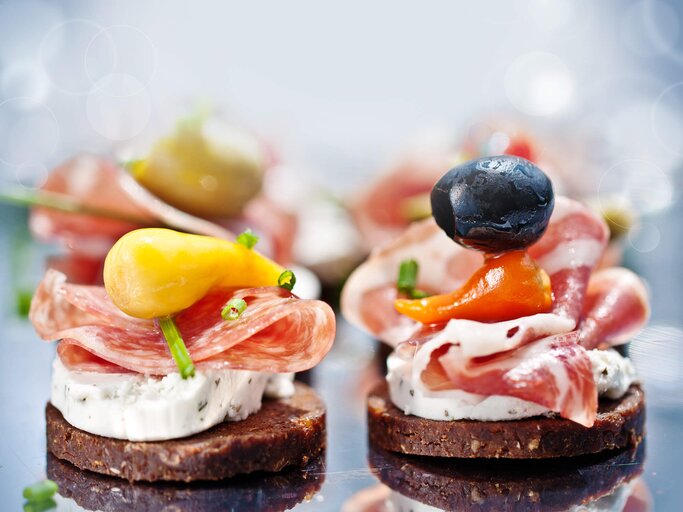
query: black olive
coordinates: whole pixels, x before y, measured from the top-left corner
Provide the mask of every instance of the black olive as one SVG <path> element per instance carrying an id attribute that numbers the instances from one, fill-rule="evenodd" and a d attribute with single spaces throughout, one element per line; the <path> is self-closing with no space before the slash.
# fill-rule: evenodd
<path id="1" fill-rule="evenodd" d="M 466 247 L 493 253 L 525 248 L 537 241 L 546 230 L 554 205 L 554 197 L 551 181 L 539 168 L 529 161 L 518 157 L 503 155 L 473 160 L 450 169 L 436 184 L 431 193 L 432 213 L 438 225 L 456 242 Z"/>

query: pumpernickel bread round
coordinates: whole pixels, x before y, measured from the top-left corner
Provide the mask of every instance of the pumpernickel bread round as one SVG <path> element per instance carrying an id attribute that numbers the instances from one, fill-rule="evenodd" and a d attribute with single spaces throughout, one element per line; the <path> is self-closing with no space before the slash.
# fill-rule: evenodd
<path id="1" fill-rule="evenodd" d="M 290 399 L 264 400 L 261 410 L 242 421 L 224 422 L 206 431 L 185 438 L 152 442 L 137 442 L 103 437 L 83 431 L 69 424 L 54 406 L 48 402 L 46 409 L 47 449 L 55 456 L 70 462 L 79 468 L 122 478 L 131 481 L 182 481 L 219 480 L 257 471 L 277 472 L 288 466 L 305 466 L 310 459 L 321 453 L 325 446 L 325 407 L 319 396 L 309 387 L 295 382 L 295 393 Z"/>
<path id="2" fill-rule="evenodd" d="M 436 457 L 534 459 L 564 457 L 571 457 L 639 445 L 643 438 L 645 418 L 644 395 L 642 389 L 634 384 L 620 400 L 601 399 L 595 424 L 589 428 L 555 415 L 550 417 L 542 416 L 510 421 L 486 421 L 464 420 L 441 421 L 431 420 L 405 414 L 390 401 L 386 382 L 380 382 L 370 393 L 368 399 L 368 418 L 369 440 L 375 445 L 393 452 Z"/>

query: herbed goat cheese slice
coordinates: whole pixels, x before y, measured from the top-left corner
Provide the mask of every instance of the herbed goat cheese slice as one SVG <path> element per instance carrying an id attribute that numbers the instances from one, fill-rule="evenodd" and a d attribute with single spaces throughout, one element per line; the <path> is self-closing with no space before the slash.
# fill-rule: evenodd
<path id="1" fill-rule="evenodd" d="M 131 373 L 78 372 L 67 369 L 57 357 L 53 363 L 51 402 L 71 425 L 88 432 L 106 437 L 136 441 L 159 441 L 185 437 L 208 429 L 224 421 L 242 420 L 259 409 L 267 386 L 269 396 L 283 397 L 292 395 L 291 376 L 242 370 L 220 370 L 198 371 L 194 377 L 183 380 L 178 372 L 162 377 L 154 377 Z"/>
<path id="2" fill-rule="evenodd" d="M 394 405 L 408 414 L 428 419 L 443 421 L 465 419 L 484 421 L 500 421 L 520 419 L 547 414 L 552 412 L 540 405 L 513 397 L 496 395 L 488 396 L 471 393 L 456 389 L 434 391 L 427 388 L 412 368 L 412 359 L 403 359 L 392 351 L 387 360 L 388 373 L 386 378 L 389 386 L 390 397 Z M 603 350 L 594 349 L 587 352 L 592 365 L 593 373 L 599 395 L 612 399 L 617 399 L 624 395 L 632 383 L 639 381 L 636 373 L 629 359 L 623 357 L 613 349 Z"/>

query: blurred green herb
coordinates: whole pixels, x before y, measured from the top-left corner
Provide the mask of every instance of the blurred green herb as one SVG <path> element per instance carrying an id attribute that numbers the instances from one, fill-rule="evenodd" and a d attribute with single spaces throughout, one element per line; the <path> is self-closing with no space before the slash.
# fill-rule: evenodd
<path id="1" fill-rule="evenodd" d="M 46 479 L 28 486 L 23 489 L 23 497 L 30 502 L 36 502 L 46 500 L 52 497 L 58 491 L 58 487 L 56 483 L 50 479 Z"/>
<path id="2" fill-rule="evenodd" d="M 44 191 L 36 192 L 18 189 L 8 192 L 0 193 L 0 202 L 21 206 L 30 207 L 41 207 L 73 214 L 82 214 L 113 219 L 136 224 L 149 225 L 149 220 L 124 212 L 94 207 L 80 203 L 67 195 Z"/>
<path id="3" fill-rule="evenodd" d="M 47 498 L 42 500 L 36 501 L 30 501 L 26 502 L 23 506 L 23 512 L 44 512 L 48 510 L 55 509 L 57 506 L 57 504 L 53 498 Z"/>
<path id="4" fill-rule="evenodd" d="M 15 292 L 16 307 L 16 311 L 19 316 L 23 318 L 27 317 L 29 313 L 32 297 L 33 295 L 31 291 L 23 289 L 16 289 Z"/>

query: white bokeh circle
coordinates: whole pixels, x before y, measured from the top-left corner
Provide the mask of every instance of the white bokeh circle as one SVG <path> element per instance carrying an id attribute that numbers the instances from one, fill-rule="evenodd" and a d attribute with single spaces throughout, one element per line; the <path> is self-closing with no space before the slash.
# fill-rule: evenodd
<path id="1" fill-rule="evenodd" d="M 22 97 L 29 108 L 36 107 L 45 101 L 49 93 L 50 85 L 49 79 L 42 67 L 38 64 L 27 60 L 11 61 L 3 68 L 0 83 L 2 91 L 5 98 L 9 98 Z"/>
<path id="2" fill-rule="evenodd" d="M 86 112 L 88 120 L 95 131 L 107 139 L 114 141 L 122 141 L 130 139 L 140 134 L 150 122 L 151 114 L 151 99 L 148 90 L 137 78 L 127 74 L 113 73 L 97 81 L 88 95 L 86 102 Z"/>
<path id="3" fill-rule="evenodd" d="M 660 167 L 650 161 L 639 159 L 626 159 L 615 164 L 602 174 L 598 187 L 597 198 L 602 211 L 608 210 L 610 205 L 614 203 L 615 198 L 628 203 L 637 215 L 645 215 L 655 213 L 667 208 L 672 204 L 674 197 L 673 186 L 669 177 Z"/>
<path id="4" fill-rule="evenodd" d="M 628 231 L 628 240 L 631 247 L 635 250 L 642 253 L 652 252 L 654 250 L 658 247 L 661 240 L 661 233 L 658 227 L 654 223 L 648 222 L 640 222 Z"/>
<path id="5" fill-rule="evenodd" d="M 680 31 L 680 25 L 675 11 L 665 3 L 653 0 L 648 2 L 642 0 L 631 5 L 624 11 L 620 25 L 620 39 L 626 48 L 635 54 L 645 57 L 650 57 L 671 52 L 675 47 Z M 656 32 L 651 29 L 652 25 L 657 27 Z"/>
<path id="6" fill-rule="evenodd" d="M 553 38 L 562 37 L 566 39 L 581 37 L 590 25 L 594 11 L 589 4 L 590 0 L 532 0 L 526 2 L 532 22 L 539 31 L 552 34 Z"/>
<path id="7" fill-rule="evenodd" d="M 683 82 L 678 82 L 666 88 L 659 96 L 652 107 L 650 123 L 651 128 L 655 136 L 664 147 L 673 153 L 679 156 L 683 156 Z"/>
<path id="8" fill-rule="evenodd" d="M 504 85 L 507 97 L 514 107 L 524 114 L 536 116 L 548 116 L 564 110 L 571 102 L 574 92 L 574 79 L 572 73 L 560 58 L 555 55 L 544 52 L 531 52 L 522 55 L 515 59 L 507 69 L 504 80 Z"/>
<path id="9" fill-rule="evenodd" d="M 60 129 L 56 116 L 46 105 L 34 106 L 31 98 L 13 98 L 0 103 L 0 161 L 10 166 L 19 166 L 32 162 L 45 162 L 54 154 L 58 147 L 60 139 Z"/>
<path id="10" fill-rule="evenodd" d="M 112 25 L 101 29 L 93 38 L 86 49 L 85 60 L 85 71 L 93 85 L 106 76 L 113 74 L 125 74 L 136 78 L 142 84 L 139 90 L 130 91 L 131 95 L 135 95 L 147 87 L 156 71 L 157 63 L 157 50 L 151 38 L 143 31 L 135 27 L 127 25 Z M 111 65 L 107 64 L 110 59 L 114 63 Z M 103 55 L 105 59 L 103 64 Z"/>
<path id="11" fill-rule="evenodd" d="M 659 0 L 642 0 L 641 16 L 643 17 L 643 26 L 650 42 L 658 51 L 657 53 L 661 54 L 679 63 L 683 63 L 683 54 L 680 49 L 681 47 L 682 21 L 675 9 L 668 4 Z"/>
<path id="12" fill-rule="evenodd" d="M 46 181 L 49 173 L 48 168 L 43 163 L 35 162 L 27 162 L 25 163 L 14 167 L 13 170 L 16 182 L 23 187 L 29 189 L 33 189 L 40 188 Z"/>
<path id="13" fill-rule="evenodd" d="M 78 96 L 87 94 L 92 88 L 93 82 L 90 78 L 86 63 L 86 56 L 94 38 L 104 30 L 100 25 L 90 20 L 82 19 L 70 19 L 53 26 L 45 35 L 40 46 L 40 56 L 41 62 L 52 84 L 56 89 L 65 94 Z M 108 52 L 100 51 L 98 55 L 98 72 L 103 76 L 114 71 L 116 61 L 113 41 L 109 41 Z"/>

